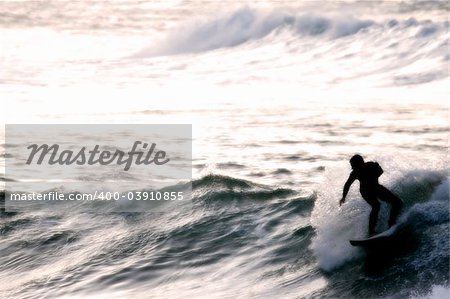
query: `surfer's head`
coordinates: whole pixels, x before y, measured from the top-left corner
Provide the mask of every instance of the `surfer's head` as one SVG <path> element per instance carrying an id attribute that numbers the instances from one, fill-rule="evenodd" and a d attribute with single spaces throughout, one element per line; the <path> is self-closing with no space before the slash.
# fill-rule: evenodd
<path id="1" fill-rule="evenodd" d="M 352 169 L 356 169 L 360 167 L 364 164 L 364 160 L 363 157 L 357 154 L 350 159 L 350 163 L 352 167 Z"/>

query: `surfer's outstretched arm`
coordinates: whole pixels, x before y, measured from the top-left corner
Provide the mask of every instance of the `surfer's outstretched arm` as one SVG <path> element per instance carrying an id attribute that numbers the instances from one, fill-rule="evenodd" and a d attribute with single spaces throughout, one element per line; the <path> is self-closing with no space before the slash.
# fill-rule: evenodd
<path id="1" fill-rule="evenodd" d="M 353 182 L 354 182 L 356 178 L 356 174 L 355 176 L 354 172 L 351 172 L 348 179 L 345 184 L 344 186 L 342 199 L 339 202 L 340 205 L 345 202 L 345 199 Z"/>

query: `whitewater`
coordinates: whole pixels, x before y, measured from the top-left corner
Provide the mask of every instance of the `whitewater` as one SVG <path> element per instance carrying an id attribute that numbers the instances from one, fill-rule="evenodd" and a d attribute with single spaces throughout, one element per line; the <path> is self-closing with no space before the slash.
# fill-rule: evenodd
<path id="1" fill-rule="evenodd" d="M 0 3 L 0 88 L 2 124 L 192 124 L 192 179 L 179 183 L 192 185 L 192 199 L 157 203 L 150 211 L 132 213 L 110 210 L 97 213 L 85 207 L 26 209 L 0 213 L 0 298 L 436 298 L 447 298 L 450 288 L 448 112 L 449 6 L 447 1 L 231 1 L 226 3 L 203 1 L 68 1 L 5 1 Z M 398 221 L 398 235 L 395 248 L 379 254 L 349 245 L 348 240 L 366 237 L 370 209 L 354 183 L 345 204 L 339 207 L 343 186 L 351 170 L 348 160 L 357 152 L 370 161 L 377 161 L 385 170 L 379 181 L 402 199 L 405 205 Z M 5 129 L 0 127 L 1 182 L 20 181 L 5 170 L 5 157 L 16 153 L 6 150 Z M 151 190 L 144 177 L 128 177 L 134 182 L 127 191 Z M 376 231 L 386 230 L 389 206 L 383 202 Z M 82 192 L 80 188 L 62 181 L 57 193 Z M 101 174 L 100 178 L 84 177 L 86 187 L 115 174 Z"/>

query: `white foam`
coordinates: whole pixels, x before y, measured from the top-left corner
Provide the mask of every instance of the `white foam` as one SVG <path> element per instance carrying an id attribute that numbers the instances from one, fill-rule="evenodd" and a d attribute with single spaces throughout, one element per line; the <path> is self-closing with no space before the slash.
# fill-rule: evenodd
<path id="1" fill-rule="evenodd" d="M 296 34 L 313 36 L 327 33 L 332 38 L 337 38 L 354 34 L 365 28 L 372 26 L 376 22 L 369 20 L 360 20 L 352 18 L 336 18 L 314 15 L 295 15 L 280 11 L 273 11 L 269 13 L 252 9 L 245 7 L 228 14 L 219 16 L 215 19 L 210 20 L 199 23 L 184 24 L 183 28 L 174 31 L 158 46 L 146 49 L 136 56 L 142 57 L 160 55 L 168 55 L 184 53 L 193 53 L 235 46 L 242 44 L 248 41 L 263 38 L 275 30 L 281 29 L 287 27 L 294 31 Z"/>
<path id="2" fill-rule="evenodd" d="M 311 218 L 311 222 L 317 233 L 311 244 L 311 248 L 316 256 L 319 265 L 323 270 L 328 271 L 335 269 L 349 261 L 356 259 L 364 252 L 349 244 L 349 239 L 359 239 L 367 237 L 368 222 L 370 207 L 360 196 L 358 190 L 358 182 L 354 183 L 347 197 L 346 202 L 340 208 L 338 202 L 342 193 L 342 189 L 348 174 L 343 173 L 348 169 L 343 165 L 339 168 L 328 168 L 322 190 L 319 192 Z M 406 211 L 403 212 L 397 224 L 407 223 L 411 225 L 438 224 L 449 220 L 448 200 L 449 196 L 449 180 L 445 177 L 445 173 L 441 171 L 413 170 L 406 173 L 415 173 L 415 176 L 406 175 L 413 180 L 400 188 L 416 188 L 422 185 L 432 184 L 438 181 L 442 182 L 434 191 L 425 202 L 421 201 L 415 204 L 405 206 Z M 383 204 L 377 225 L 377 231 L 382 231 L 386 228 L 387 217 L 389 213 L 388 205 Z M 386 179 L 388 188 L 404 179 L 403 175 L 397 173 L 393 176 L 386 175 Z"/>
<path id="3" fill-rule="evenodd" d="M 412 206 L 408 211 L 401 216 L 399 222 L 402 223 L 408 223 L 409 225 L 421 227 L 425 224 L 437 224 L 449 221 L 449 201 L 450 197 L 449 190 L 450 183 L 449 182 L 449 178 L 445 179 L 438 185 L 428 201 L 421 203 L 417 203 Z"/>
<path id="4" fill-rule="evenodd" d="M 324 182 L 325 188 L 319 192 L 311 218 L 311 223 L 316 229 L 317 233 L 311 244 L 311 248 L 316 256 L 319 266 L 326 271 L 330 271 L 340 266 L 348 261 L 356 258 L 363 253 L 356 248 L 350 245 L 349 240 L 352 239 L 362 238 L 366 236 L 369 207 L 364 201 L 357 199 L 357 189 L 354 185 L 347 197 L 347 201 L 340 208 L 338 202 L 342 193 L 342 187 L 345 181 L 341 179 L 334 179 L 345 177 L 344 172 L 347 168 L 328 168 L 327 172 L 325 176 L 327 182 Z"/>
<path id="5" fill-rule="evenodd" d="M 446 286 L 434 285 L 430 293 L 424 296 L 418 296 L 414 295 L 409 298 L 411 299 L 448 299 L 450 296 L 450 286 Z"/>
<path id="6" fill-rule="evenodd" d="M 369 19 L 359 19 L 352 16 L 315 14 L 302 12 L 294 12 L 280 9 L 265 11 L 244 7 L 224 14 L 220 14 L 213 19 L 205 20 L 193 20 L 180 26 L 171 32 L 160 42 L 138 53 L 135 57 L 146 57 L 187 53 L 195 53 L 237 46 L 253 40 L 264 38 L 274 32 L 276 34 L 286 29 L 299 38 L 307 36 L 312 37 L 320 36 L 331 40 L 354 35 L 367 30 L 373 27 L 382 30 L 398 30 L 402 31 L 412 26 L 418 26 L 412 29 L 418 39 L 432 37 L 441 31 L 443 25 L 439 23 L 430 24 L 418 21 L 413 18 L 405 20 L 393 20 L 377 21 Z M 374 32 L 375 36 L 379 36 L 380 32 Z"/>

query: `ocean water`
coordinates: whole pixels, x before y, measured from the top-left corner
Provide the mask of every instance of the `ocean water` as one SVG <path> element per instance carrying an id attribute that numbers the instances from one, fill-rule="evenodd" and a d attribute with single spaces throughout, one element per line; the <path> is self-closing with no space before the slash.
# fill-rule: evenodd
<path id="1" fill-rule="evenodd" d="M 172 1 L 4 1 L 0 3 L 0 98 L 2 123 L 99 124 L 193 124 L 192 200 L 165 203 L 143 213 L 94 213 L 82 209 L 58 210 L 54 209 L 26 210 L 0 215 L 0 298 L 447 298 L 450 290 L 448 111 L 449 5 L 447 1 Z M 380 182 L 398 195 L 406 204 L 400 218 L 396 247 L 387 252 L 368 252 L 350 245 L 348 239 L 365 237 L 370 207 L 361 199 L 355 182 L 343 207 L 337 205 L 350 169 L 348 160 L 355 152 L 380 163 L 384 170 Z M 1 127 L 2 181 L 18 179 L 3 175 L 5 153 L 4 126 Z M 389 209 L 383 205 L 377 230 L 384 230 Z"/>

